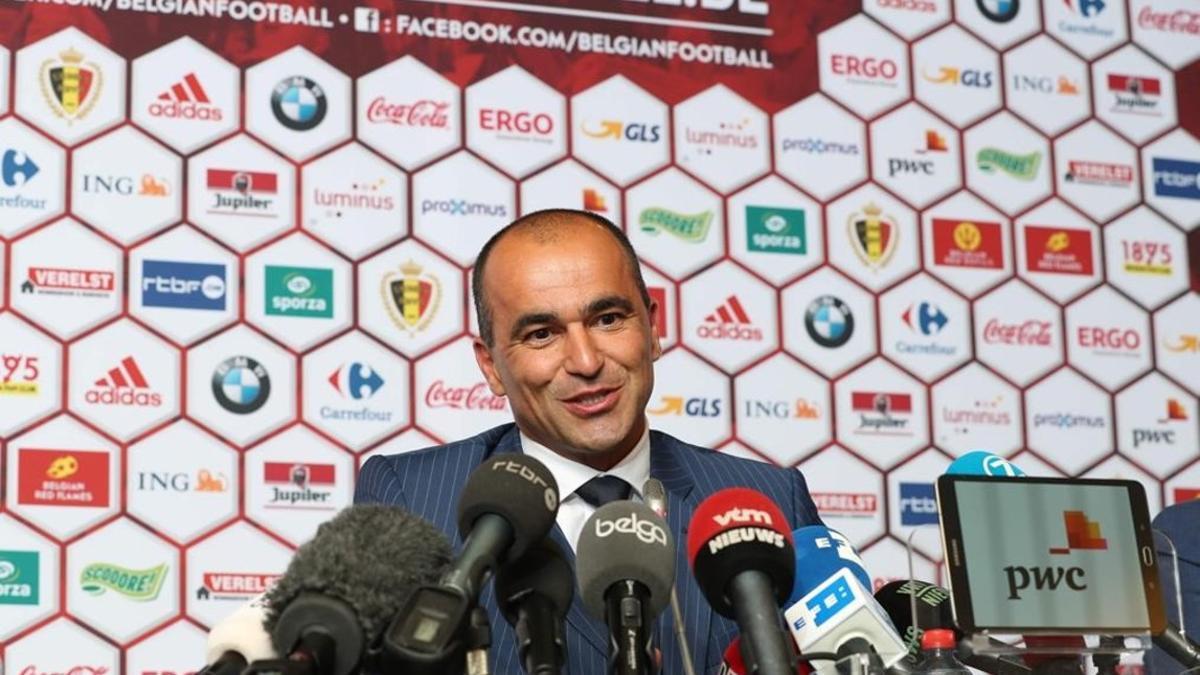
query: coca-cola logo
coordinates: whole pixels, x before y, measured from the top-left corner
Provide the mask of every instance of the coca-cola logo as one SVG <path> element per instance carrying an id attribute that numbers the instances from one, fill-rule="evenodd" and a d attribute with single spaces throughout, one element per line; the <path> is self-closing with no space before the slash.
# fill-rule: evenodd
<path id="1" fill-rule="evenodd" d="M 1050 330 L 1051 322 L 1047 321 L 1029 320 L 1019 323 L 1005 324 L 996 319 L 990 319 L 985 326 L 983 337 L 986 343 L 997 344 L 1042 346 L 1051 346 L 1052 338 Z"/>
<path id="2" fill-rule="evenodd" d="M 1137 18 L 1139 27 L 1143 29 L 1153 29 L 1162 31 L 1200 35 L 1200 12 L 1194 12 L 1186 10 L 1179 10 L 1171 12 L 1154 12 L 1150 6 L 1145 6 L 1140 11 Z"/>
<path id="3" fill-rule="evenodd" d="M 410 103 L 389 103 L 384 96 L 373 99 L 367 110 L 367 120 L 372 123 L 388 123 L 400 126 L 427 128 L 448 128 L 450 102 L 423 99 Z"/>
<path id="4" fill-rule="evenodd" d="M 441 379 L 431 385 L 425 395 L 426 405 L 432 408 L 444 407 L 467 410 L 478 410 L 501 411 L 506 409 L 506 400 L 502 397 L 493 395 L 484 383 L 477 383 L 468 387 L 455 387 L 447 386 Z"/>
<path id="5" fill-rule="evenodd" d="M 107 675 L 109 669 L 104 666 L 74 666 L 64 670 L 42 671 L 31 665 L 26 667 L 20 671 L 20 675 Z"/>

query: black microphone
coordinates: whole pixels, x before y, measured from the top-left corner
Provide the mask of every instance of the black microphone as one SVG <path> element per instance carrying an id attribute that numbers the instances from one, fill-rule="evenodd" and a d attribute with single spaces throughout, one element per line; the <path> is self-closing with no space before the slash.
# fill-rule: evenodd
<path id="1" fill-rule="evenodd" d="M 409 597 L 384 633 L 382 646 L 391 669 L 414 675 L 428 673 L 441 675 L 462 662 L 466 654 L 466 627 L 483 585 L 498 566 L 510 564 L 547 535 L 554 523 L 558 507 L 557 485 L 550 471 L 536 459 L 520 454 L 505 454 L 491 457 L 474 470 L 465 485 L 458 504 L 458 530 L 464 540 L 462 551 L 438 583 L 421 586 Z"/>
<path id="2" fill-rule="evenodd" d="M 585 524 L 577 545 L 576 567 L 583 605 L 595 616 L 605 621 L 610 632 L 609 673 L 620 675 L 647 675 L 658 671 L 652 642 L 653 624 L 668 604 L 674 581 L 675 547 L 665 522 L 646 505 L 629 501 L 616 501 L 599 508 Z"/>
<path id="3" fill-rule="evenodd" d="M 1175 627 L 1168 623 L 1166 628 L 1161 634 L 1152 636 L 1153 643 L 1182 665 L 1186 669 L 1200 668 L 1200 645 L 1181 633 Z"/>
<path id="4" fill-rule="evenodd" d="M 495 577 L 495 593 L 501 614 L 515 630 L 519 655 L 526 672 L 532 675 L 557 675 L 561 671 L 565 657 L 564 620 L 574 594 L 575 582 L 571 567 L 560 548 L 551 539 L 545 539 L 515 562 L 500 567 Z"/>
<path id="5" fill-rule="evenodd" d="M 438 577 L 448 567 L 451 551 L 448 540 L 434 526 L 401 508 L 378 505 L 356 505 L 347 508 L 319 527 L 314 537 L 298 549 L 285 572 L 265 596 L 263 626 L 280 658 L 252 662 L 243 673 L 281 673 L 302 675 L 351 675 L 363 664 L 365 647 L 378 637 L 396 609 L 411 590 Z"/>

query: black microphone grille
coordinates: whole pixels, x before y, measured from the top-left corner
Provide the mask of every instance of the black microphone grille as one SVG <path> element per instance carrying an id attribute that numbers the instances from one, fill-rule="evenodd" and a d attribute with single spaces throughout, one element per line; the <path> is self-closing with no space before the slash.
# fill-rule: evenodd
<path id="1" fill-rule="evenodd" d="M 470 532 L 478 518 L 489 513 L 503 517 L 513 529 L 514 541 L 502 563 L 508 563 L 519 557 L 532 546 L 544 538 L 554 525 L 559 499 L 557 484 L 551 472 L 538 460 L 522 454 L 501 454 L 490 457 L 473 471 L 464 487 L 459 500 L 458 526 L 461 537 Z"/>

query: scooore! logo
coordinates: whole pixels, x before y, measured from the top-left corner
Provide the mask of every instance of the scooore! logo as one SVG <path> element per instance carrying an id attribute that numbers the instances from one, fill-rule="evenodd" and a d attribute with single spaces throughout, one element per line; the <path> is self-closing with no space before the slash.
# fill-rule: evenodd
<path id="1" fill-rule="evenodd" d="M 216 368 L 212 376 L 211 387 L 214 397 L 222 408 L 236 414 L 248 414 L 260 409 L 270 396 L 271 382 L 266 368 L 252 358 L 245 356 L 235 356 L 224 360 Z"/>
<path id="2" fill-rule="evenodd" d="M 840 299 L 831 295 L 820 295 L 807 306 L 805 317 L 805 326 L 807 334 L 820 346 L 828 348 L 836 348 L 845 344 L 853 336 L 854 326 L 854 318 L 849 306 Z"/>
<path id="3" fill-rule="evenodd" d="M 660 545 L 664 547 L 668 546 L 668 540 L 665 530 L 658 524 L 650 520 L 639 518 L 637 513 L 632 513 L 628 516 L 612 519 L 596 518 L 595 523 L 595 536 L 599 538 L 606 538 L 618 534 L 631 534 L 644 543 Z"/>
<path id="4" fill-rule="evenodd" d="M 1040 167 L 1042 154 L 1039 150 L 1025 154 L 1016 154 L 991 147 L 980 149 L 976 156 L 976 162 L 979 169 L 984 172 L 990 174 L 1001 172 L 1013 178 L 1024 181 L 1031 181 L 1036 178 Z"/>
<path id="5" fill-rule="evenodd" d="M 642 231 L 648 235 L 656 236 L 661 232 L 666 232 L 688 243 L 699 243 L 705 241 L 715 215 L 711 210 L 689 215 L 659 207 L 651 207 L 642 210 L 639 216 L 639 225 Z"/>
<path id="6" fill-rule="evenodd" d="M 147 569 L 133 569 L 110 563 L 97 562 L 87 565 L 81 573 L 79 582 L 82 590 L 92 595 L 101 595 L 110 590 L 136 601 L 151 601 L 157 598 L 167 574 L 168 565 L 164 563 Z"/>
<path id="7" fill-rule="evenodd" d="M 147 307 L 224 311 L 226 307 L 226 266 L 222 264 L 156 260 L 147 259 L 142 262 L 142 306 Z"/>
<path id="8" fill-rule="evenodd" d="M 747 247 L 750 252 L 797 254 L 802 255 L 807 253 L 805 210 L 747 205 L 745 209 L 747 232 Z"/>
<path id="9" fill-rule="evenodd" d="M 39 605 L 39 553 L 35 551 L 0 550 L 0 605 Z"/>
<path id="10" fill-rule="evenodd" d="M 43 97 L 55 115 L 65 120 L 70 124 L 87 116 L 96 105 L 102 93 L 104 81 L 103 70 L 96 62 L 85 62 L 85 55 L 71 46 L 54 57 L 46 59 L 41 66 L 39 81 Z"/>
<path id="11" fill-rule="evenodd" d="M 319 125 L 323 120 L 327 111 L 327 98 L 321 86 L 307 77 L 296 75 L 281 80 L 274 88 L 271 95 L 271 109 L 277 121 L 285 127 L 294 131 L 308 131 Z"/>
<path id="12" fill-rule="evenodd" d="M 312 318 L 331 318 L 333 314 L 333 270 L 326 268 L 316 268 L 266 265 L 264 270 L 266 303 L 265 310 L 266 315 Z"/>

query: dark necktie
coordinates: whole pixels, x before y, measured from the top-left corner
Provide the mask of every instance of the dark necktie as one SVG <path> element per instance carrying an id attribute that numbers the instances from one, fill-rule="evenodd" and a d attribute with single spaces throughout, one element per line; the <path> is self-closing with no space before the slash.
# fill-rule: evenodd
<path id="1" fill-rule="evenodd" d="M 632 486 L 624 480 L 618 477 L 610 475 L 602 475 L 593 478 L 575 490 L 575 494 L 593 507 L 598 508 L 613 501 L 626 500 L 630 498 L 632 491 Z"/>

